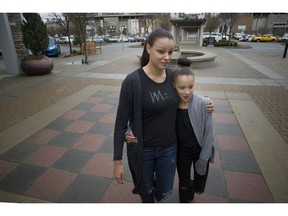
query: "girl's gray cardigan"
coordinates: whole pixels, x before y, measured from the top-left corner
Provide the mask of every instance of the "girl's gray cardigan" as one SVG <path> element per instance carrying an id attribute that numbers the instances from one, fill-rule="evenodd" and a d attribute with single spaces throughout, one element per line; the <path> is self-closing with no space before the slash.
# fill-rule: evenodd
<path id="1" fill-rule="evenodd" d="M 199 95 L 194 92 L 188 104 L 188 115 L 198 142 L 201 147 L 201 151 L 200 156 L 196 163 L 196 170 L 198 174 L 204 175 L 206 171 L 207 164 L 209 161 L 213 164 L 215 154 L 214 143 L 213 122 L 212 115 L 208 113 L 205 109 L 206 105 L 209 103 L 209 99 Z"/>

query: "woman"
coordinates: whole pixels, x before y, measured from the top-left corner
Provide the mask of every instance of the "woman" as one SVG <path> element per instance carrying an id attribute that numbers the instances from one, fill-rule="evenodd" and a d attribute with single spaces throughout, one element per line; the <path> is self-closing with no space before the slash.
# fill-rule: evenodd
<path id="1" fill-rule="evenodd" d="M 145 43 L 141 59 L 141 67 L 130 74 L 124 79 L 121 88 L 118 108 L 116 117 L 114 133 L 114 175 L 118 183 L 123 184 L 125 180 L 124 169 L 121 161 L 122 159 L 124 142 L 127 142 L 127 152 L 128 162 L 134 185 L 133 193 L 140 195 L 142 202 L 149 203 L 154 202 L 154 197 L 157 201 L 168 198 L 172 192 L 176 168 L 177 142 L 175 127 L 177 110 L 180 100 L 172 84 L 172 71 L 168 69 L 174 48 L 173 38 L 170 32 L 164 29 L 157 29 L 150 34 Z M 213 110 L 213 105 L 208 106 L 209 111 Z"/>
<path id="2" fill-rule="evenodd" d="M 178 110 L 176 123 L 177 139 L 177 143 L 178 147 L 177 152 L 177 169 L 179 180 L 179 198 L 181 203 L 187 203 L 194 199 L 194 192 L 200 194 L 204 192 L 208 174 L 209 166 L 209 162 L 213 162 L 214 158 L 214 140 L 212 116 L 205 111 L 204 109 L 209 100 L 206 98 L 193 93 L 193 89 L 195 81 L 194 73 L 191 68 L 191 60 L 184 58 L 178 58 L 178 66 L 173 72 L 173 84 L 180 98 L 180 102 Z M 191 173 L 192 163 L 193 165 L 194 180 L 191 185 Z"/>

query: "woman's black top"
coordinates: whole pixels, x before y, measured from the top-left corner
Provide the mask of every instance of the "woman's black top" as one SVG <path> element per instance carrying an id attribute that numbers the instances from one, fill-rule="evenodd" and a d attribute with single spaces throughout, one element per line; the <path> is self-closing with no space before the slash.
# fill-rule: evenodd
<path id="1" fill-rule="evenodd" d="M 150 79 L 143 70 L 139 71 L 141 83 L 142 93 L 142 108 L 143 140 L 144 146 L 163 146 L 172 144 L 176 144 L 177 140 L 175 127 L 176 123 L 177 108 L 179 104 L 179 97 L 174 88 L 172 84 L 172 75 L 166 71 L 166 78 L 164 82 L 158 83 Z"/>

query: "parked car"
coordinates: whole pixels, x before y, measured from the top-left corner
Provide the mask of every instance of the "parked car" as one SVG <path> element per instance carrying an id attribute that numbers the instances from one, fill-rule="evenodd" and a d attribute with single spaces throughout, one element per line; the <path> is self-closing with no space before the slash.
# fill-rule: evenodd
<path id="1" fill-rule="evenodd" d="M 98 35 L 94 35 L 94 36 L 88 38 L 87 41 L 93 41 L 97 43 L 101 43 L 100 44 L 104 43 L 104 41 L 103 37 Z"/>
<path id="2" fill-rule="evenodd" d="M 145 42 L 147 39 L 147 37 L 145 36 L 140 36 L 141 38 L 141 42 Z"/>
<path id="3" fill-rule="evenodd" d="M 57 40 L 61 43 L 68 43 L 69 41 L 69 40 L 68 36 L 63 36 L 61 37 Z M 73 43 L 73 42 L 77 36 L 73 35 L 70 35 L 70 41 L 72 45 Z"/>
<path id="4" fill-rule="evenodd" d="M 58 43 L 54 37 L 49 37 L 49 42 L 48 47 L 44 50 L 43 54 L 44 52 L 44 55 L 49 56 L 54 56 L 58 57 L 59 55 L 60 53 L 61 55 L 61 48 L 59 42 Z"/>
<path id="5" fill-rule="evenodd" d="M 211 34 L 208 32 L 203 32 L 203 39 L 211 37 L 214 37 L 216 42 L 220 42 L 219 41 L 224 39 L 229 40 L 229 37 L 227 36 L 222 36 L 222 34 L 218 32 L 212 32 Z"/>
<path id="6" fill-rule="evenodd" d="M 128 42 L 136 42 L 136 40 L 134 36 L 128 36 Z"/>
<path id="7" fill-rule="evenodd" d="M 203 39 L 206 38 L 208 38 L 210 36 L 210 32 L 203 32 Z"/>
<path id="8" fill-rule="evenodd" d="M 127 36 L 122 34 L 121 36 L 120 34 L 120 41 L 118 42 L 128 42 L 128 37 Z"/>
<path id="9" fill-rule="evenodd" d="M 245 35 L 244 33 L 234 33 L 233 38 L 237 39 L 238 40 L 244 37 L 242 36 L 246 36 Z"/>
<path id="10" fill-rule="evenodd" d="M 283 40 L 288 40 L 288 33 L 286 33 L 280 38 Z"/>
<path id="11" fill-rule="evenodd" d="M 237 39 L 241 42 L 244 42 L 251 41 L 251 40 L 253 36 L 253 35 L 248 34 L 244 34 L 241 38 Z"/>
<path id="12" fill-rule="evenodd" d="M 136 35 L 135 36 L 134 35 L 136 42 L 141 42 L 141 38 L 142 39 L 140 35 Z"/>
<path id="13" fill-rule="evenodd" d="M 106 40 L 109 42 L 118 42 L 118 40 L 116 36 L 108 36 L 110 37 L 106 37 Z"/>
<path id="14" fill-rule="evenodd" d="M 224 39 L 229 40 L 229 37 L 227 36 L 223 36 L 221 33 L 217 32 L 212 32 L 210 35 L 210 37 L 214 37 L 216 42 L 220 42 L 219 41 Z"/>
<path id="15" fill-rule="evenodd" d="M 265 34 L 261 36 L 256 36 L 252 37 L 251 41 L 254 42 L 273 42 L 277 41 L 277 38 L 275 36 L 267 35 L 269 34 Z"/>
<path id="16" fill-rule="evenodd" d="M 136 35 L 134 36 L 137 43 L 138 42 L 142 42 L 146 41 L 146 37 L 142 35 Z"/>

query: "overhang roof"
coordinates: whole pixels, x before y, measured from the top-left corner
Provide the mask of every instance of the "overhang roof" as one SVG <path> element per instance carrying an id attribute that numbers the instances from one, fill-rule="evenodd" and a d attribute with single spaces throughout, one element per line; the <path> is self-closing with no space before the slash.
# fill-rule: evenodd
<path id="1" fill-rule="evenodd" d="M 180 19 L 174 19 L 170 20 L 170 23 L 177 26 L 186 28 L 189 27 L 199 27 L 204 24 L 205 24 L 206 20 L 207 19 L 184 19 L 186 20 Z"/>

